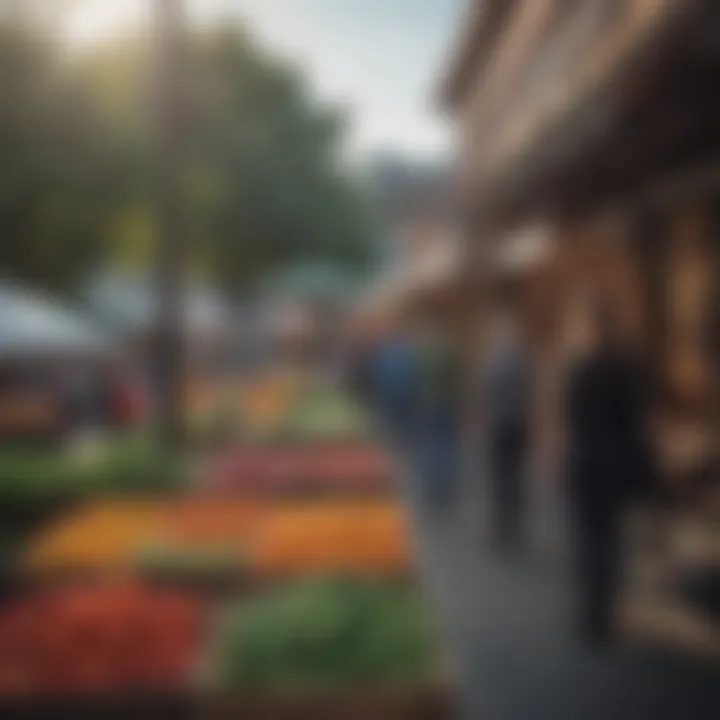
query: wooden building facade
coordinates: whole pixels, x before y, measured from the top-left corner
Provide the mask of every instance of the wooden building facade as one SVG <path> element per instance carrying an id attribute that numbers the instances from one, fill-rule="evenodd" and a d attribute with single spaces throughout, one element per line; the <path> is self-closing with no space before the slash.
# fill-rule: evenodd
<path id="1" fill-rule="evenodd" d="M 551 259 L 523 280 L 531 324 L 550 353 L 558 344 L 560 327 L 578 289 L 602 287 L 615 301 L 656 376 L 668 415 L 674 419 L 672 435 L 683 472 L 717 473 L 720 426 L 720 110 L 720 4 L 713 0 L 486 0 L 473 5 L 441 89 L 441 102 L 455 120 L 457 141 L 456 190 L 465 232 L 484 263 L 503 252 L 519 231 L 549 234 Z"/>

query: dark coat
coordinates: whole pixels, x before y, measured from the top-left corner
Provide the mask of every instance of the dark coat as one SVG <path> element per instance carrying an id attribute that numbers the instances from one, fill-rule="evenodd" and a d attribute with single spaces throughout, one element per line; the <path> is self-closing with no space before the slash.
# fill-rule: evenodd
<path id="1" fill-rule="evenodd" d="M 651 395 L 646 378 L 630 354 L 620 349 L 607 349 L 581 360 L 570 370 L 566 400 L 569 440 L 567 464 L 572 494 L 587 506 L 594 507 L 600 512 L 649 494 L 656 483 L 654 464 L 646 429 Z"/>

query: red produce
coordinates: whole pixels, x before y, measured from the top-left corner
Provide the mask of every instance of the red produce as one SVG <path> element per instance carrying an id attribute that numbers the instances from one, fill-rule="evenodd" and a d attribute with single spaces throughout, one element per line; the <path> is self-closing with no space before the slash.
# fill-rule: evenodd
<path id="1" fill-rule="evenodd" d="M 139 687 L 168 688 L 182 683 L 190 670 L 199 638 L 199 608 L 193 600 L 173 594 L 155 592 L 135 586 L 62 590 L 18 604 L 0 614 L 0 691 L 5 693 L 80 692 L 124 690 Z"/>
<path id="2" fill-rule="evenodd" d="M 380 493 L 390 490 L 391 465 L 387 457 L 378 447 L 371 445 L 349 445 L 315 444 L 302 446 L 242 448 L 223 455 L 211 464 L 201 478 L 200 487 L 204 490 L 253 496 L 290 496 L 316 493 L 333 494 L 349 494 Z"/>

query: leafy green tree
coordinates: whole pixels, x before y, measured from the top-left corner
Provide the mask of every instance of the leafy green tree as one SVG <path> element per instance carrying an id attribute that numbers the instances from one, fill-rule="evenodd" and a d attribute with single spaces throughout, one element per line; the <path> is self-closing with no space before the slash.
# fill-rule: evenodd
<path id="1" fill-rule="evenodd" d="M 107 217 L 103 210 L 114 192 L 117 179 L 110 147 L 103 133 L 90 88 L 81 83 L 69 60 L 49 37 L 10 17 L 0 24 L 0 168 L 0 236 L 2 240 L 0 272 L 59 290 L 70 289 L 86 269 L 96 263 L 103 252 L 101 241 Z"/>
<path id="2" fill-rule="evenodd" d="M 0 272 L 59 290 L 73 290 L 91 268 L 108 261 L 145 267 L 152 259 L 156 234 L 153 220 L 155 141 L 153 126 L 152 45 L 142 38 L 127 38 L 70 54 L 45 33 L 37 33 L 28 19 L 0 13 L 0 235 Z M 320 259 L 360 268 L 370 259 L 369 227 L 363 198 L 342 169 L 341 157 L 347 120 L 338 109 L 318 103 L 296 69 L 265 52 L 239 27 L 194 28 L 190 28 L 184 76 L 188 103 L 184 184 L 189 263 L 234 294 L 241 294 L 267 271 L 296 262 Z"/>
<path id="3" fill-rule="evenodd" d="M 191 97 L 196 99 L 192 185 L 194 215 L 193 240 L 206 249 L 210 264 L 228 288 L 240 288 L 269 269 L 295 261 L 327 259 L 357 267 L 369 260 L 368 228 L 362 199 L 351 180 L 341 172 L 339 161 L 346 127 L 345 117 L 335 108 L 316 104 L 302 78 L 294 69 L 265 54 L 249 36 L 236 28 L 215 29 L 195 39 Z"/>

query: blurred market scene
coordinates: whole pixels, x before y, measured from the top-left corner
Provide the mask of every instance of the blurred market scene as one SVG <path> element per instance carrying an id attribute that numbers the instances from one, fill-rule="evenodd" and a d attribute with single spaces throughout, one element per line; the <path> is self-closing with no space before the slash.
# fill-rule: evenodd
<path id="1" fill-rule="evenodd" d="M 703 0 L 0 0 L 0 689 L 0 717 L 299 720 L 575 720 L 714 719 L 720 717 L 720 109 L 720 4 Z"/>

